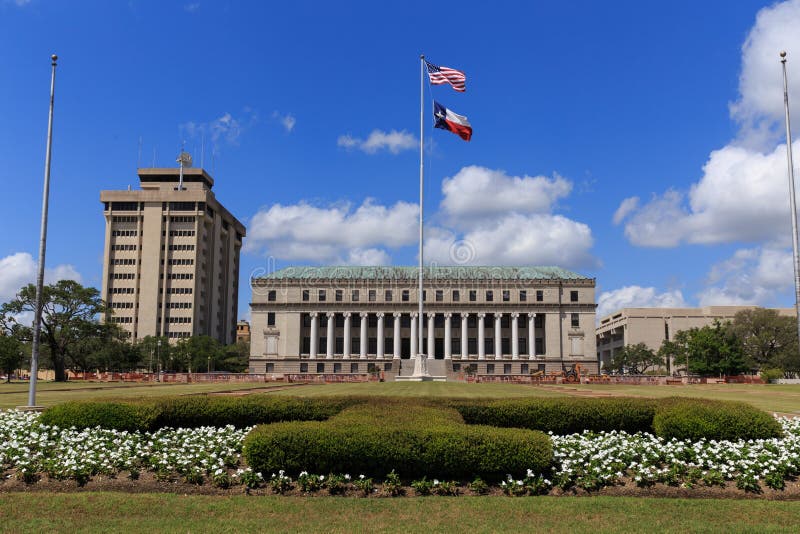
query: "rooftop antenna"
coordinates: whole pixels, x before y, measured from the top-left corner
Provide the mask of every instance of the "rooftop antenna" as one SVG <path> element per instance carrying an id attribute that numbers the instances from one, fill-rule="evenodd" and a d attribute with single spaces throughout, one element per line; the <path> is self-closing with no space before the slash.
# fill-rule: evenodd
<path id="1" fill-rule="evenodd" d="M 185 144 L 185 141 L 180 153 L 177 159 L 178 164 L 179 162 L 180 168 L 179 180 L 178 191 L 183 190 L 183 176 L 184 168 L 192 168 L 192 158 L 190 154 L 183 149 Z"/>

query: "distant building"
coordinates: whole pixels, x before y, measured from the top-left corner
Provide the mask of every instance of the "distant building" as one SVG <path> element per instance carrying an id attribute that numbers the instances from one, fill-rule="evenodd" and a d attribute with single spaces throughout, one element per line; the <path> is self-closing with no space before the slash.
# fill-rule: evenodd
<path id="1" fill-rule="evenodd" d="M 528 374 L 533 371 L 560 371 L 565 364 L 581 363 L 590 371 L 597 371 L 594 330 L 595 320 L 595 280 L 555 267 L 434 267 L 425 270 L 424 314 L 425 312 L 424 350 L 431 375 L 450 376 L 472 366 L 478 374 Z M 418 352 L 418 268 L 411 267 L 297 267 L 284 269 L 252 280 L 251 324 L 252 328 L 250 371 L 254 373 L 364 373 L 371 368 L 394 374 L 412 374 L 413 366 L 409 359 Z"/>
<path id="2" fill-rule="evenodd" d="M 183 190 L 178 189 L 180 168 L 146 168 L 138 170 L 141 190 L 101 191 L 100 199 L 103 204 L 106 226 L 103 271 L 102 296 L 113 313 L 109 319 L 128 331 L 134 341 L 147 336 L 165 336 L 173 340 L 194 335 L 209 335 L 225 345 L 236 341 L 238 300 L 239 258 L 245 227 L 217 201 L 212 190 L 214 180 L 202 169 L 186 167 L 183 171 Z"/>
<path id="3" fill-rule="evenodd" d="M 716 319 L 722 322 L 732 320 L 737 312 L 757 308 L 756 306 L 708 306 L 700 308 L 624 308 L 600 319 L 599 324 L 596 329 L 596 338 L 597 356 L 602 366 L 608 366 L 616 352 L 625 346 L 643 343 L 653 350 L 659 350 L 664 340 L 672 340 L 678 331 L 704 327 L 713 324 Z M 795 309 L 776 309 L 780 315 L 795 316 Z"/>
<path id="4" fill-rule="evenodd" d="M 251 334 L 250 333 L 250 326 L 249 322 L 244 320 L 237 321 L 236 341 L 237 343 L 241 341 L 250 343 Z"/>

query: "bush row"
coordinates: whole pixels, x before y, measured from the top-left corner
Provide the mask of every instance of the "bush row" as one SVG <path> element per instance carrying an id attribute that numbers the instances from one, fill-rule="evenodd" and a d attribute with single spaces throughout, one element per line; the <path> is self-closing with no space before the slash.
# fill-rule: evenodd
<path id="1" fill-rule="evenodd" d="M 42 423 L 67 428 L 73 426 L 79 428 L 100 427 L 131 431 L 150 431 L 165 427 L 234 426 L 240 428 L 260 424 L 287 421 L 323 421 L 350 407 L 378 403 L 383 406 L 393 406 L 392 419 L 398 421 L 405 411 L 395 407 L 408 405 L 437 407 L 446 406 L 454 410 L 451 414 L 471 425 L 537 430 L 561 435 L 591 431 L 653 432 L 662 438 L 695 439 L 752 439 L 778 437 L 782 435 L 781 426 L 770 415 L 747 404 L 739 402 L 673 398 L 656 400 L 635 398 L 521 398 L 497 400 L 455 399 L 380 399 L 365 397 L 298 398 L 269 395 L 249 395 L 241 397 L 218 397 L 200 396 L 166 397 L 134 402 L 82 401 L 65 403 L 48 409 L 42 416 Z M 349 423 L 348 417 L 360 418 L 358 410 L 342 412 L 339 421 Z"/>
<path id="2" fill-rule="evenodd" d="M 382 402 L 375 404 L 350 407 L 325 422 L 290 422 L 259 426 L 245 438 L 243 454 L 249 466 L 262 473 L 276 473 L 281 469 L 294 476 L 304 469 L 313 472 L 356 472 L 372 477 L 381 477 L 393 470 L 410 479 L 424 477 L 464 480 L 477 476 L 490 480 L 499 480 L 508 473 L 524 473 L 528 468 L 541 473 L 550 466 L 553 456 L 552 444 L 548 436 L 538 431 L 465 424 L 457 411 L 451 408 L 427 406 L 408 402 Z"/>
<path id="3" fill-rule="evenodd" d="M 586 431 L 599 432 L 603 431 L 650 432 L 666 439 L 704 439 L 727 440 L 771 438 L 783 436 L 781 426 L 771 415 L 743 402 L 680 398 L 652 399 L 626 398 L 519 398 L 489 401 L 450 401 L 450 405 L 459 411 L 467 423 L 532 429 L 562 435 Z"/>
<path id="4" fill-rule="evenodd" d="M 166 427 L 196 428 L 202 426 L 218 426 L 233 425 L 239 428 L 272 422 L 324 420 L 339 412 L 345 407 L 363 401 L 347 397 L 310 399 L 267 395 L 250 395 L 241 397 L 224 397 L 196 396 L 164 397 L 133 402 L 83 401 L 74 401 L 54 406 L 42 413 L 41 423 L 63 427 L 90 428 L 95 426 L 128 431 L 151 431 Z"/>

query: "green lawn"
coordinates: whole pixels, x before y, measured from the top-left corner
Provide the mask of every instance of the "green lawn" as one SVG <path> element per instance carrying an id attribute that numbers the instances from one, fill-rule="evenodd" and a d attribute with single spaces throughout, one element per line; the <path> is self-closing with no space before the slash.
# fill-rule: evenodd
<path id="1" fill-rule="evenodd" d="M 385 499 L 331 498 L 182 496 L 172 494 L 78 493 L 34 493 L 2 493 L 3 511 L 0 529 L 7 532 L 262 532 L 470 532 L 567 532 L 571 533 L 634 532 L 797 532 L 800 527 L 800 503 L 753 500 L 681 499 L 606 497 L 440 497 Z"/>
<path id="2" fill-rule="evenodd" d="M 46 407 L 71 400 L 101 399 L 105 398 L 128 399 L 169 395 L 180 395 L 245 390 L 257 390 L 277 386 L 285 386 L 285 384 L 277 383 L 205 383 L 179 384 L 106 382 L 37 382 L 36 403 Z M 13 382 L 9 384 L 2 382 L 0 386 L 0 409 L 6 409 L 27 404 L 29 383 L 25 382 Z"/>

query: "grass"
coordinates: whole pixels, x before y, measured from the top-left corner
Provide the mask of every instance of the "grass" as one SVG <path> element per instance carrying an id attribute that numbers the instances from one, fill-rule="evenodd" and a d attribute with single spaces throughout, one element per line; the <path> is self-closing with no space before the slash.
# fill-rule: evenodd
<path id="1" fill-rule="evenodd" d="M 171 494 L 75 493 L 33 493 L 4 493 L 2 530 L 9 532 L 261 532 L 406 532 L 410 531 L 457 532 L 539 531 L 580 533 L 627 532 L 797 532 L 800 527 L 800 502 L 748 500 L 638 498 L 622 497 L 438 497 L 391 499 L 187 496 Z"/>
<path id="2" fill-rule="evenodd" d="M 108 398 L 123 399 L 135 399 L 159 396 L 211 393 L 266 388 L 285 385 L 278 383 L 201 383 L 183 384 L 104 382 L 37 382 L 36 403 L 46 407 L 72 400 L 83 400 Z M 8 383 L 2 382 L 0 386 L 0 409 L 6 409 L 27 404 L 29 384 L 25 382 L 16 382 Z"/>

